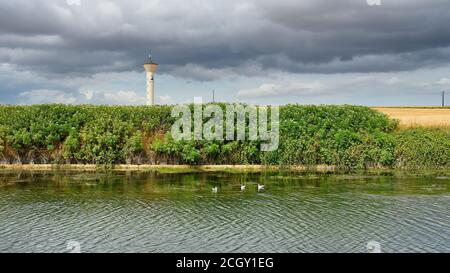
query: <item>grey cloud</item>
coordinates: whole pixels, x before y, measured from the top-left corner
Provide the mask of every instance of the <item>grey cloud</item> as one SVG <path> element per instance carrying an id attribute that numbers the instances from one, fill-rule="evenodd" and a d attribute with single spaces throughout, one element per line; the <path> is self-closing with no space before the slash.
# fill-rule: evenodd
<path id="1" fill-rule="evenodd" d="M 25 104 L 33 104 L 54 103 L 74 104 L 77 100 L 76 97 L 69 93 L 62 91 L 58 90 L 38 89 L 36 90 L 30 90 L 23 92 L 19 93 L 20 103 Z"/>
<path id="2" fill-rule="evenodd" d="M 265 83 L 256 88 L 250 89 L 243 89 L 238 91 L 238 97 L 245 98 L 265 98 L 285 96 L 305 96 L 322 94 L 324 86 L 318 82 L 314 82 L 310 83 L 297 83 L 281 84 Z"/>
<path id="3" fill-rule="evenodd" d="M 20 93 L 18 97 L 20 104 L 37 104 L 52 103 L 75 104 L 85 103 L 102 104 L 125 105 L 138 105 L 144 100 L 143 96 L 134 91 L 127 90 L 123 90 L 111 92 L 107 91 L 96 91 L 94 92 L 89 90 L 76 92 L 69 92 L 61 90 L 37 89 L 29 90 Z M 161 98 L 157 99 L 161 101 Z"/>
<path id="4" fill-rule="evenodd" d="M 263 74 L 270 70 L 297 73 L 330 73 L 402 71 L 447 64 L 450 59 L 450 23 L 450 2 L 442 0 L 421 1 L 417 0 L 384 0 L 382 7 L 369 7 L 364 0 L 330 1 L 326 0 L 242 1 L 198 1 L 189 3 L 171 0 L 156 2 L 142 0 L 98 1 L 82 1 L 81 6 L 68 6 L 64 0 L 5 0 L 0 3 L 0 62 L 14 65 L 20 70 L 33 70 L 46 75 L 59 74 L 89 75 L 93 73 L 106 72 L 140 71 L 142 63 L 150 47 L 161 66 L 161 72 L 199 80 L 211 80 L 235 73 L 243 75 Z M 189 64 L 198 67 L 197 71 L 185 72 L 180 71 Z"/>

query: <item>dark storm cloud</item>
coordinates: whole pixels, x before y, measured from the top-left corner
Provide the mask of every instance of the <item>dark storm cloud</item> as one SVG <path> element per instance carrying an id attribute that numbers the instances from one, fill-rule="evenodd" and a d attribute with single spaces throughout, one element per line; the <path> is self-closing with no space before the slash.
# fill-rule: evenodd
<path id="1" fill-rule="evenodd" d="M 191 2 L 166 0 L 162 1 L 133 0 L 113 1 L 81 1 L 81 6 L 69 6 L 65 0 L 2 0 L 0 6 L 0 63 L 12 65 L 19 70 L 31 70 L 46 74 L 71 74 L 86 75 L 99 72 L 141 70 L 141 66 L 150 47 L 158 62 L 165 64 L 161 68 L 163 72 L 204 80 L 213 79 L 212 71 L 217 71 L 216 77 L 236 71 L 241 74 L 264 73 L 265 69 L 299 73 L 377 72 L 412 70 L 426 66 L 438 66 L 450 62 L 450 2 L 442 0 L 419 1 L 409 0 L 383 0 L 383 6 L 368 6 L 365 0 L 330 1 L 326 0 L 288 1 L 201 1 Z M 193 74 L 176 72 L 186 65 L 205 68 L 195 70 Z M 207 75 L 201 74 L 211 68 Z"/>

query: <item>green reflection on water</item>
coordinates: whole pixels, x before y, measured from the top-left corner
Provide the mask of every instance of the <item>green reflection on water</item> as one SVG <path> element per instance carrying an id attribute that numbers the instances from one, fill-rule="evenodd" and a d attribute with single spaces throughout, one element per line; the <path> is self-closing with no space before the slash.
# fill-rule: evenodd
<path id="1" fill-rule="evenodd" d="M 421 194 L 425 195 L 444 194 L 450 192 L 450 172 L 441 171 L 437 172 L 406 173 L 398 172 L 386 172 L 351 174 L 309 174 L 282 172 L 244 173 L 228 173 L 224 172 L 202 173 L 178 173 L 174 174 L 153 172 L 78 172 L 70 171 L 36 172 L 28 171 L 20 172 L 2 171 L 0 175 L 0 190 L 24 189 L 33 190 L 44 189 L 56 192 L 93 192 L 100 191 L 104 194 L 108 192 L 112 194 L 138 193 L 159 196 L 185 198 L 212 193 L 212 187 L 218 187 L 218 192 L 215 196 L 226 195 L 244 194 L 249 197 L 253 194 L 258 193 L 257 184 L 265 185 L 265 193 L 281 195 L 299 191 L 314 194 L 326 194 L 352 192 L 382 195 L 408 195 Z M 241 191 L 240 185 L 246 185 L 245 192 Z"/>
<path id="2" fill-rule="evenodd" d="M 366 252 L 366 242 L 373 240 L 380 241 L 385 252 L 449 252 L 450 225 L 449 210 L 450 174 L 445 172 L 410 173 L 388 172 L 350 174 L 309 174 L 278 172 L 256 173 L 181 173 L 175 174 L 152 172 L 11 172 L 5 171 L 0 174 L 0 252 L 64 252 L 67 240 L 75 239 L 83 243 L 82 250 L 90 252 Z M 266 190 L 257 192 L 257 184 L 265 184 Z M 242 193 L 239 187 L 244 183 L 248 188 Z M 210 190 L 218 186 L 217 195 Z"/>

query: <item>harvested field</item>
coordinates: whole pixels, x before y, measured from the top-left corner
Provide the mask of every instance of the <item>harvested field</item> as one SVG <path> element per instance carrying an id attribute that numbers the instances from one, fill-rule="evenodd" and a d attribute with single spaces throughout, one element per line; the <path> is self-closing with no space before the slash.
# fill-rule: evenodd
<path id="1" fill-rule="evenodd" d="M 408 107 L 404 108 L 377 107 L 373 109 L 383 112 L 392 118 L 400 120 L 400 126 L 409 128 L 410 127 L 450 127 L 450 108 L 412 108 Z"/>

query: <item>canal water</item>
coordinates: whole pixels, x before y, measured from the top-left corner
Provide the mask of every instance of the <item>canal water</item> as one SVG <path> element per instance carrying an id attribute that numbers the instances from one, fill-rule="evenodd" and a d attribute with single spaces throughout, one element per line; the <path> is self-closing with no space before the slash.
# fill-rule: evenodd
<path id="1" fill-rule="evenodd" d="M 16 172 L 1 171 L 0 176 L 0 252 L 66 252 L 70 251 L 93 252 L 364 252 L 372 251 L 393 252 L 450 252 L 450 173 L 399 174 L 391 173 L 340 175 L 276 173 L 248 174 L 216 173 L 94 172 Z M 258 191 L 258 184 L 265 185 L 265 190 Z M 246 185 L 246 189 L 241 192 L 241 185 Z M 217 186 L 217 194 L 211 190 Z"/>

